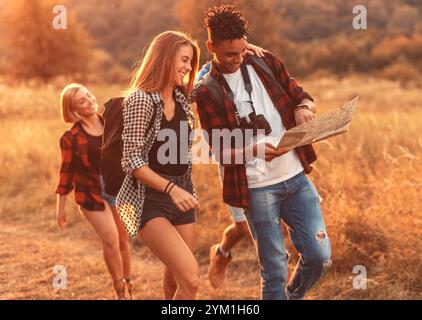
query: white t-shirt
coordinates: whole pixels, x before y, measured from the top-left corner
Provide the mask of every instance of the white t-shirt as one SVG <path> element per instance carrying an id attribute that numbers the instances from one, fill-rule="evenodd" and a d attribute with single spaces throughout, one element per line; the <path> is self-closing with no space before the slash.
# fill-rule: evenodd
<path id="1" fill-rule="evenodd" d="M 253 158 L 246 163 L 246 170 L 249 188 L 266 187 L 286 180 L 294 176 L 304 170 L 302 165 L 295 151 L 292 150 L 282 156 L 274 158 L 271 163 L 259 158 Z M 283 124 L 280 116 L 264 86 L 252 66 L 247 65 L 249 75 L 252 86 L 252 100 L 257 115 L 263 114 L 272 128 L 272 132 L 268 135 L 257 141 L 258 143 L 264 141 L 277 145 L 282 136 L 286 130 Z M 229 74 L 223 74 L 234 95 L 234 99 L 240 118 L 247 117 L 252 110 L 249 96 L 245 88 L 240 68 L 235 73 Z M 248 122 L 251 120 L 247 118 Z"/>

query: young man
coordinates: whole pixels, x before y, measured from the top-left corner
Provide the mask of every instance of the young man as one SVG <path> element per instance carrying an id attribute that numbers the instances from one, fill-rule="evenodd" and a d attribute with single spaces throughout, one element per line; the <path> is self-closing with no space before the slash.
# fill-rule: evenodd
<path id="1" fill-rule="evenodd" d="M 311 145 L 290 150 L 278 149 L 272 145 L 278 141 L 285 131 L 299 124 L 315 118 L 313 98 L 301 88 L 295 79 L 291 78 L 282 62 L 270 52 L 262 58 L 245 56 L 247 29 L 247 23 L 242 13 L 233 6 L 225 5 L 207 11 L 205 21 L 208 33 L 207 49 L 213 55 L 213 59 L 210 73 L 198 88 L 196 99 L 202 127 L 208 134 L 210 146 L 213 146 L 213 131 L 220 130 L 221 135 L 230 131 L 242 129 L 244 133 L 251 127 L 265 130 L 266 136 L 262 141 L 257 137 L 249 141 L 244 134 L 244 148 L 223 145 L 223 150 L 213 150 L 220 158 L 220 164 L 224 166 L 223 201 L 234 207 L 247 208 L 246 216 L 251 229 L 255 229 L 254 236 L 261 268 L 262 299 L 302 299 L 308 289 L 312 287 L 331 263 L 331 246 L 326 230 L 319 202 L 319 196 L 313 184 L 305 175 L 312 170 L 310 164 L 316 160 L 316 155 Z M 283 233 L 279 223 L 282 219 L 288 227 L 293 244 L 300 255 L 300 259 L 287 285 L 288 256 L 285 250 Z M 257 158 L 257 146 L 264 143 L 265 155 L 263 159 Z M 244 161 L 240 164 L 232 160 L 239 154 Z M 228 154 L 232 158 L 230 162 L 221 160 Z M 252 149 L 252 157 L 246 157 Z"/>

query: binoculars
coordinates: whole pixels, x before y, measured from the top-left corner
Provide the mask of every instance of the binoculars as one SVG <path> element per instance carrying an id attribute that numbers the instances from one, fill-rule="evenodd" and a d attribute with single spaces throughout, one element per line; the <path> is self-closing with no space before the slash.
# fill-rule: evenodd
<path id="1" fill-rule="evenodd" d="M 254 129 L 253 133 L 254 137 L 257 133 L 257 129 L 264 129 L 265 131 L 265 135 L 271 134 L 272 130 L 270 125 L 268 122 L 262 114 L 258 115 L 253 111 L 248 116 L 251 121 L 249 123 L 245 117 L 239 119 L 241 129 Z"/>

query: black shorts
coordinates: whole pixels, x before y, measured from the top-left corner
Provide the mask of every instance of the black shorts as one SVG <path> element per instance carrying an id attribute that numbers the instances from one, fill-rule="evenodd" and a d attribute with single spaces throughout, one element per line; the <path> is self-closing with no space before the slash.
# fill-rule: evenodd
<path id="1" fill-rule="evenodd" d="M 154 189 L 147 186 L 145 186 L 145 197 L 141 219 L 140 229 L 144 227 L 147 222 L 157 217 L 163 217 L 169 220 L 170 224 L 177 225 L 189 224 L 196 221 L 195 213 L 195 209 L 190 209 L 189 211 L 185 212 L 180 211 L 175 205 L 168 194 Z M 193 193 L 193 186 L 191 177 L 187 172 L 183 175 L 179 176 L 171 176 L 158 173 L 162 177 L 177 184 L 178 187 L 182 188 L 191 193 Z"/>

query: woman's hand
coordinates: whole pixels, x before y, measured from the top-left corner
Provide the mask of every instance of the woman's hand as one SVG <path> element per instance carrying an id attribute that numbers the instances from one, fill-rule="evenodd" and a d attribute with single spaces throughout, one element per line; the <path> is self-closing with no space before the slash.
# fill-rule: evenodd
<path id="1" fill-rule="evenodd" d="M 63 229 L 66 224 L 66 215 L 64 210 L 63 209 L 61 210 L 57 210 L 56 215 L 57 222 L 59 227 L 62 229 Z"/>
<path id="2" fill-rule="evenodd" d="M 176 185 L 171 190 L 169 194 L 172 200 L 178 209 L 183 212 L 186 212 L 194 208 L 199 208 L 199 203 L 198 201 L 192 194 L 181 188 Z"/>
<path id="3" fill-rule="evenodd" d="M 264 53 L 268 51 L 260 47 L 253 45 L 249 43 L 247 45 L 246 53 L 249 55 L 257 55 L 259 57 L 264 57 Z"/>

